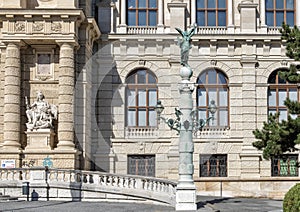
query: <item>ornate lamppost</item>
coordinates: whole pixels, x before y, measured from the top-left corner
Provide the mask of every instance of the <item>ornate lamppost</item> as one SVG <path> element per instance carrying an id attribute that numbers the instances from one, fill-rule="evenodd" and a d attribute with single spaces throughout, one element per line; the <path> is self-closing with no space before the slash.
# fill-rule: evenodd
<path id="1" fill-rule="evenodd" d="M 214 99 L 213 101 L 212 99 L 208 108 L 211 115 L 208 119 L 203 119 L 197 120 L 197 110 L 193 110 L 192 92 L 194 91 L 195 84 L 190 81 L 190 79 L 193 73 L 192 70 L 188 64 L 188 58 L 189 50 L 191 47 L 190 41 L 195 32 L 196 26 L 195 26 L 189 31 L 182 31 L 176 27 L 176 30 L 182 35 L 182 39 L 178 39 L 181 50 L 181 66 L 180 72 L 181 80 L 178 85 L 180 94 L 179 109 L 175 109 L 176 119 L 162 117 L 161 114 L 164 109 L 164 107 L 159 99 L 157 103 L 156 109 L 158 120 L 162 119 L 170 128 L 177 131 L 180 135 L 179 144 L 179 178 L 176 190 L 176 210 L 194 211 L 197 209 L 196 200 L 196 189 L 193 178 L 194 169 L 193 160 L 194 145 L 193 142 L 193 134 L 202 129 L 208 123 L 210 119 L 214 120 L 214 115 L 217 109 Z"/>

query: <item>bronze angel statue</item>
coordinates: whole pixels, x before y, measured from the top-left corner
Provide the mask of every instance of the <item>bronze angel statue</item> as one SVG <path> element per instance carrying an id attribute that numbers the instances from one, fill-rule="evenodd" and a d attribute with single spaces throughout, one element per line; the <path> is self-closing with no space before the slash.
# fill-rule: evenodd
<path id="1" fill-rule="evenodd" d="M 181 65 L 185 66 L 189 66 L 188 63 L 189 55 L 189 51 L 191 48 L 191 38 L 195 33 L 197 25 L 195 23 L 192 28 L 188 31 L 182 31 L 182 30 L 178 28 L 174 28 L 181 34 L 182 38 L 178 38 L 178 45 L 180 46 L 181 50 Z"/>

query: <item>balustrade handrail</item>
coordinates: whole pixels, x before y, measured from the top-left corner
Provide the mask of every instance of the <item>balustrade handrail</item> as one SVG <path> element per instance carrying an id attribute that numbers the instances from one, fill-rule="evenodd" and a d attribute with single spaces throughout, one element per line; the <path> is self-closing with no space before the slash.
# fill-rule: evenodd
<path id="1" fill-rule="evenodd" d="M 145 176 L 133 175 L 117 174 L 105 172 L 96 171 L 78 170 L 63 169 L 49 168 L 48 171 L 51 172 L 59 171 L 60 172 L 78 173 L 85 174 L 90 174 L 90 175 L 94 174 L 110 176 L 117 177 L 128 177 L 138 179 L 145 179 L 150 180 L 167 183 L 175 186 L 178 184 L 174 181 L 172 181 L 167 179 L 163 179 Z M 29 168 L 0 168 L 0 172 L 3 171 L 7 172 L 12 171 L 29 171 L 33 170 L 40 171 L 45 171 L 45 168 L 43 167 L 33 167 Z"/>
<path id="2" fill-rule="evenodd" d="M 8 182 L 12 182 L 12 186 L 20 186 L 20 183 L 24 181 L 33 181 L 42 183 L 41 186 L 43 186 L 43 183 L 47 183 L 51 185 L 51 187 L 63 189 L 72 189 L 93 192 L 100 192 L 131 196 L 139 197 L 163 202 L 174 205 L 175 203 L 176 182 L 170 180 L 144 176 L 132 175 L 117 174 L 104 172 L 80 170 L 60 169 L 51 168 L 47 169 L 43 167 L 32 167 L 28 168 L 0 168 L 0 183 L 3 182 L 6 187 L 10 186 Z M 41 176 L 40 173 L 37 175 L 39 179 L 33 179 L 31 174 L 38 171 L 46 173 Z M 16 184 L 16 181 L 21 182 Z"/>

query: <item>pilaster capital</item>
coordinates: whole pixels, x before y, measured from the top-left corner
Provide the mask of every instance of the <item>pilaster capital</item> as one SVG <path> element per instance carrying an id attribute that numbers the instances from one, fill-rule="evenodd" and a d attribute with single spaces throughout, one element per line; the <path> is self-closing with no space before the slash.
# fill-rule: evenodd
<path id="1" fill-rule="evenodd" d="M 56 43 L 61 47 L 64 45 L 68 45 L 72 48 L 76 48 L 78 47 L 79 49 L 79 45 L 77 41 L 73 40 L 55 40 Z"/>
<path id="2" fill-rule="evenodd" d="M 19 47 L 25 47 L 27 44 L 22 40 L 2 40 L 2 43 L 6 45 L 7 47 L 9 44 L 13 44 Z"/>

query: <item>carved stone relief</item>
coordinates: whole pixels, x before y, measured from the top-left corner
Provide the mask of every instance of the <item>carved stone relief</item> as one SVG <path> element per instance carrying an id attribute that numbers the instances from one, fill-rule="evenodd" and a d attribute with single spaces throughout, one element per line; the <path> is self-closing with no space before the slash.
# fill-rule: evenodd
<path id="1" fill-rule="evenodd" d="M 62 31 L 62 24 L 60 23 L 52 23 L 51 26 L 51 31 L 53 32 L 57 32 L 57 33 Z"/>
<path id="2" fill-rule="evenodd" d="M 19 21 L 15 23 L 15 31 L 18 32 L 25 32 L 25 22 L 21 22 Z"/>

